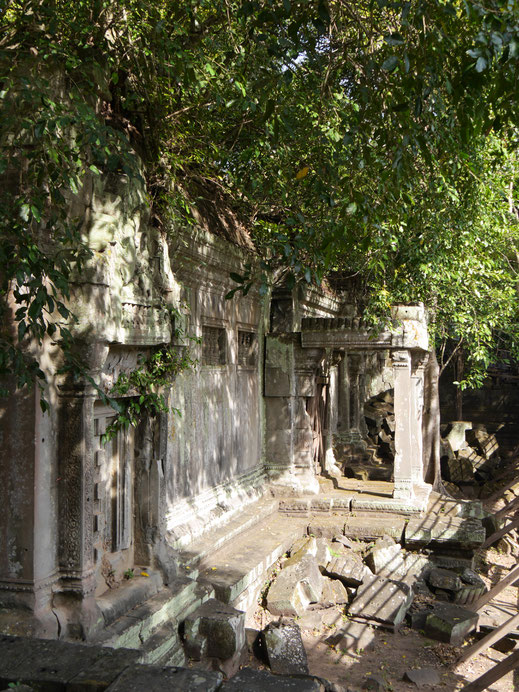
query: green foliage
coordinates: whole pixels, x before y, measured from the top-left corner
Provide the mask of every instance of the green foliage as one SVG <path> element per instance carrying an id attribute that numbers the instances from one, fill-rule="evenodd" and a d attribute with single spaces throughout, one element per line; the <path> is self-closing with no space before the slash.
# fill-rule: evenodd
<path id="1" fill-rule="evenodd" d="M 158 348 L 149 356 L 140 360 L 137 368 L 129 373 L 121 373 L 108 394 L 102 393 L 101 397 L 116 410 L 117 414 L 112 422 L 107 427 L 102 439 L 103 444 L 114 438 L 118 431 L 138 424 L 140 420 L 146 417 L 156 417 L 159 413 L 169 411 L 163 389 L 168 387 L 179 373 L 196 365 L 191 357 L 188 349 L 182 347 L 168 346 L 163 346 Z M 172 411 L 180 415 L 180 410 L 173 408 Z"/>
<path id="2" fill-rule="evenodd" d="M 2 185 L 0 260 L 3 300 L 12 290 L 18 335 L 2 332 L 0 371 L 16 373 L 19 387 L 43 375 L 26 346 L 32 339 L 62 338 L 67 346 L 67 298 L 72 269 L 87 257 L 73 213 L 73 200 L 90 177 L 113 171 L 137 176 L 135 152 L 144 163 L 153 214 L 166 225 L 174 203 L 176 220 L 193 223 L 192 208 L 204 202 L 204 191 L 210 182 L 251 229 L 262 261 L 258 271 L 236 268 L 234 291 L 245 294 L 256 280 L 265 294 L 273 277 L 318 284 L 332 271 L 354 286 L 359 307 L 374 321 L 386 318 L 390 303 L 422 300 L 432 309 L 434 337 L 440 345 L 462 340 L 473 366 L 468 382 L 476 382 L 500 345 L 517 348 L 517 82 L 519 51 L 519 11 L 516 1 L 413 0 L 399 3 L 310 0 L 187 0 L 183 2 L 136 0 L 77 2 L 12 2 L 4 16 L 0 43 L 1 83 L 0 175 L 10 184 Z"/>

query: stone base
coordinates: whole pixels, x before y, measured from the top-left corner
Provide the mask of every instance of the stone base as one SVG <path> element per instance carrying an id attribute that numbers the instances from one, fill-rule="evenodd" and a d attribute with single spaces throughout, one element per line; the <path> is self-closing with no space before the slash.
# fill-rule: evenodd
<path id="1" fill-rule="evenodd" d="M 224 524 L 246 507 L 257 500 L 264 494 L 266 479 L 263 468 L 258 467 L 232 481 L 208 489 L 195 497 L 180 500 L 174 504 L 174 508 L 167 516 L 167 542 L 173 549 L 182 549 L 204 534 Z"/>
<path id="2" fill-rule="evenodd" d="M 311 469 L 292 466 L 278 466 L 268 465 L 267 470 L 271 486 L 275 495 L 285 496 L 308 495 L 316 495 L 320 492 L 319 480 Z"/>

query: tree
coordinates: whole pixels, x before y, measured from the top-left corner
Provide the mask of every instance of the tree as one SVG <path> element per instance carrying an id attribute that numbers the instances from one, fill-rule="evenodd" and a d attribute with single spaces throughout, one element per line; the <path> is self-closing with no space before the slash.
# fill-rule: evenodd
<path id="1" fill-rule="evenodd" d="M 462 341 L 473 362 L 468 381 L 477 383 L 498 339 L 517 347 L 517 129 L 518 3 L 435 0 L 356 2 L 345 0 L 270 0 L 266 2 L 190 0 L 180 3 L 139 0 L 76 2 L 29 0 L 10 3 L 3 16 L 0 44 L 1 82 L 0 170 L 10 184 L 2 187 L 2 231 L 0 249 L 3 301 L 13 300 L 18 335 L 4 333 L 0 347 L 0 372 L 16 372 L 19 386 L 42 374 L 34 358 L 28 357 L 23 342 L 60 331 L 66 353 L 69 346 L 66 299 L 71 267 L 86 255 L 69 212 L 71 200 L 87 177 L 117 170 L 138 177 L 142 162 L 155 220 L 166 227 L 171 216 L 192 224 L 191 209 L 210 182 L 246 220 L 263 257 L 259 277 L 237 267 L 237 289 L 246 291 L 254 279 L 266 285 L 273 269 L 282 269 L 286 281 L 319 282 L 332 271 L 354 279 L 359 306 L 375 320 L 387 316 L 391 302 L 423 300 L 431 309 L 437 344 Z"/>

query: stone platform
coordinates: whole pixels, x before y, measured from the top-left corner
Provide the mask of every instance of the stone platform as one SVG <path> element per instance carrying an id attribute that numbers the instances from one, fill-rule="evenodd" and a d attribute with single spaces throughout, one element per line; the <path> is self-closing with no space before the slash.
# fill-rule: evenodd
<path id="1" fill-rule="evenodd" d="M 426 484 L 414 486 L 414 500 L 405 500 L 393 497 L 394 491 L 394 483 L 385 481 L 369 481 L 342 477 L 334 479 L 320 479 L 320 493 L 311 497 L 285 497 L 280 499 L 278 508 L 280 513 L 289 516 L 303 516 L 341 514 L 349 514 L 361 512 L 386 512 L 405 515 L 416 515 L 422 513 L 428 508 L 431 491 L 431 486 Z"/>

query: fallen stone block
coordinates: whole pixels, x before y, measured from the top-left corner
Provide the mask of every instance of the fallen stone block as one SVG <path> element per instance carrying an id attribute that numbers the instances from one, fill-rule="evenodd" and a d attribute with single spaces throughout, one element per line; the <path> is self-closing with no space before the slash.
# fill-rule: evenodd
<path id="1" fill-rule="evenodd" d="M 332 558 L 332 554 L 327 539 L 319 538 L 316 542 L 316 551 L 315 555 L 318 565 L 320 569 L 324 569 L 329 562 Z"/>
<path id="2" fill-rule="evenodd" d="M 271 614 L 293 616 L 300 615 L 310 603 L 320 601 L 323 587 L 323 579 L 316 559 L 312 554 L 306 553 L 301 556 L 297 553 L 283 564 L 283 568 L 270 588 L 267 595 L 267 607 Z"/>
<path id="3" fill-rule="evenodd" d="M 465 461 L 469 463 L 473 471 L 480 470 L 486 464 L 488 460 L 484 456 L 478 455 L 476 451 L 472 447 L 468 447 L 458 452 L 458 459 L 461 461 Z M 472 480 L 469 477 L 468 480 Z M 459 480 L 465 480 L 464 478 Z"/>
<path id="4" fill-rule="evenodd" d="M 486 459 L 490 459 L 492 455 L 498 452 L 499 447 L 495 434 L 489 434 L 484 430 L 478 429 L 474 429 L 466 432 L 466 438 L 469 444 L 477 448 Z"/>
<path id="5" fill-rule="evenodd" d="M 398 568 L 402 569 L 403 563 L 403 556 L 401 553 L 401 546 L 394 541 L 389 535 L 377 540 L 365 559 L 366 563 L 375 574 L 379 574 L 383 569 L 386 573 L 390 573 Z"/>
<path id="6" fill-rule="evenodd" d="M 458 456 L 452 459 L 448 459 L 445 464 L 450 482 L 458 484 L 465 482 L 470 482 L 474 480 L 474 470 L 471 462 L 458 454 Z M 443 471 L 443 464 L 442 469 Z"/>
<path id="7" fill-rule="evenodd" d="M 261 633 L 263 644 L 271 670 L 275 673 L 283 675 L 297 673 L 308 674 L 308 664 L 306 654 L 298 625 L 293 622 L 274 624 L 273 622 Z"/>
<path id="8" fill-rule="evenodd" d="M 331 579 L 324 576 L 323 591 L 319 603 L 310 605 L 308 610 L 319 609 L 324 609 L 332 607 L 336 605 L 342 605 L 348 603 L 350 599 L 350 595 L 347 589 L 339 579 Z"/>
<path id="9" fill-rule="evenodd" d="M 349 608 L 349 614 L 364 618 L 371 619 L 397 626 L 402 623 L 413 600 L 413 591 L 408 584 L 391 580 L 381 577 L 370 578 L 358 588 L 357 594 Z"/>
<path id="10" fill-rule="evenodd" d="M 339 557 L 335 557 L 329 562 L 324 571 L 326 575 L 335 579 L 339 579 L 345 584 L 351 586 L 359 586 L 367 578 L 372 575 L 368 567 L 364 565 L 360 556 L 352 551 Z"/>
<path id="11" fill-rule="evenodd" d="M 242 652 L 245 646 L 245 613 L 215 599 L 210 599 L 188 616 L 184 622 L 184 645 L 187 655 L 191 658 L 198 660 L 205 656 L 218 658 L 223 660 L 229 659 Z"/>
<path id="12" fill-rule="evenodd" d="M 466 431 L 472 429 L 472 423 L 467 421 L 455 421 L 450 423 L 450 431 L 445 436 L 445 437 L 454 453 L 458 451 L 467 445 L 466 438 Z"/>
<path id="13" fill-rule="evenodd" d="M 393 537 L 397 541 L 401 541 L 404 533 L 405 519 L 388 514 L 384 517 L 377 516 L 363 517 L 348 517 L 344 524 L 344 529 L 343 533 L 350 538 L 360 538 L 363 540 L 373 540 L 386 535 Z"/>
<path id="14" fill-rule="evenodd" d="M 485 539 L 485 531 L 480 521 L 476 519 L 468 519 L 450 516 L 445 518 L 433 515 L 421 518 L 411 518 L 405 529 L 405 545 L 414 549 L 424 547 L 458 549 L 471 552 L 481 546 Z"/>
<path id="15" fill-rule="evenodd" d="M 317 552 L 317 542 L 315 537 L 304 537 L 297 540 L 292 546 L 290 550 L 290 558 L 299 559 L 308 554 L 315 556 Z"/>
<path id="16" fill-rule="evenodd" d="M 126 669 L 120 677 L 106 689 L 106 692 L 140 692 L 144 690 L 156 692 L 171 692 L 171 690 L 182 690 L 182 692 L 214 692 L 220 689 L 223 677 L 221 673 L 197 669 L 193 670 L 184 668 L 141 665 L 133 665 Z"/>
<path id="17" fill-rule="evenodd" d="M 430 586 L 436 589 L 441 589 L 455 592 L 462 588 L 462 584 L 461 579 L 456 573 L 446 569 L 434 567 L 436 568 L 431 569 L 427 578 L 427 581 Z"/>
<path id="18" fill-rule="evenodd" d="M 292 617 L 302 616 L 308 607 L 310 602 L 302 586 L 299 582 L 294 583 L 289 577 L 278 575 L 275 582 L 270 587 L 267 596 L 267 608 L 271 614 Z"/>
<path id="19" fill-rule="evenodd" d="M 312 677 L 302 677 L 292 678 L 273 674 L 263 670 L 256 670 L 249 668 L 243 668 L 229 680 L 224 683 L 220 689 L 227 692 L 323 692 L 324 688 L 322 684 L 316 679 Z"/>
<path id="20" fill-rule="evenodd" d="M 405 681 L 411 682 L 417 686 L 434 686 L 440 684 L 440 677 L 437 671 L 433 668 L 426 668 L 412 669 L 405 672 L 403 677 Z"/>
<path id="21" fill-rule="evenodd" d="M 425 634 L 430 638 L 455 645 L 460 645 L 471 631 L 475 629 L 479 618 L 478 614 L 463 608 L 457 605 L 443 603 L 435 606 L 432 612 L 428 615 L 425 626 Z"/>
<path id="22" fill-rule="evenodd" d="M 409 626 L 413 629 L 420 631 L 425 631 L 425 625 L 428 616 L 432 611 L 435 606 L 431 605 L 423 608 L 418 609 L 414 611 L 409 611 L 406 616 L 406 621 Z"/>

